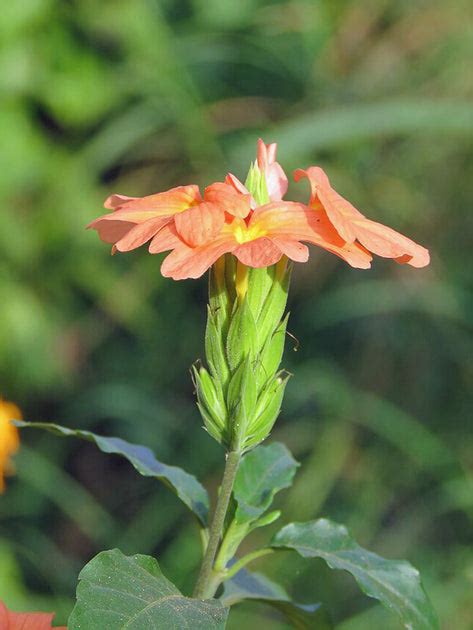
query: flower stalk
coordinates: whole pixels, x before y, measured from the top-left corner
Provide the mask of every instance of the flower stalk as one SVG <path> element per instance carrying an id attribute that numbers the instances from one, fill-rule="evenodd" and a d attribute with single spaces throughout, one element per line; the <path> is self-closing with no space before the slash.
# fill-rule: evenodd
<path id="1" fill-rule="evenodd" d="M 219 493 L 217 502 L 210 527 L 208 543 L 194 591 L 193 597 L 201 599 L 212 598 L 221 580 L 216 581 L 213 572 L 213 566 L 218 548 L 222 535 L 226 515 L 232 491 L 241 457 L 241 452 L 235 451 L 230 451 L 227 455 L 225 469 Z"/>

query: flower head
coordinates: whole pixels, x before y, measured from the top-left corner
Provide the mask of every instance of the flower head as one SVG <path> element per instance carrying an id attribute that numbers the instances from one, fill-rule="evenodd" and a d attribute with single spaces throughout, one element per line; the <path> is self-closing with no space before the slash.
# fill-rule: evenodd
<path id="1" fill-rule="evenodd" d="M 17 428 L 10 421 L 14 419 L 22 419 L 22 414 L 18 407 L 13 403 L 0 399 L 0 493 L 4 492 L 5 488 L 4 475 L 11 471 L 11 464 L 10 457 L 18 450 L 19 444 L 19 437 Z"/>
<path id="2" fill-rule="evenodd" d="M 285 312 L 292 266 L 287 261 L 306 262 L 309 256 L 308 243 L 338 256 L 354 268 L 369 269 L 374 254 L 419 267 L 429 264 L 429 255 L 426 249 L 391 229 L 366 218 L 331 187 L 328 177 L 319 166 L 295 171 L 295 179 L 308 178 L 311 188 L 309 204 L 285 200 L 289 180 L 276 159 L 277 144 L 265 144 L 260 138 L 257 148 L 257 156 L 244 183 L 229 172 L 224 181 L 208 185 L 202 196 L 197 186 L 183 186 L 142 198 L 135 198 L 113 195 L 105 201 L 106 208 L 113 211 L 91 223 L 102 239 L 113 244 L 113 251 L 129 251 L 149 241 L 149 253 L 170 252 L 160 266 L 163 276 L 175 279 L 198 278 L 210 269 L 209 302 L 205 347 L 208 369 L 200 363 L 192 368 L 199 408 L 207 431 L 228 449 L 244 452 L 254 447 L 267 437 L 279 413 L 288 376 L 280 367 L 284 348 L 287 320 Z"/>
<path id="3" fill-rule="evenodd" d="M 223 254 L 232 254 L 244 265 L 257 268 L 273 265 L 284 255 L 296 262 L 306 262 L 309 255 L 306 243 L 318 246 L 338 256 L 353 267 L 365 269 L 371 267 L 372 253 L 418 267 L 428 265 L 429 251 L 393 230 L 366 218 L 331 187 L 328 178 L 320 166 L 294 172 L 296 181 L 307 176 L 311 186 L 311 197 L 308 205 L 283 200 L 288 182 L 282 167 L 276 160 L 277 144 L 265 144 L 260 138 L 257 149 L 257 160 L 251 167 L 245 185 L 232 174 L 228 174 L 224 182 L 215 183 L 206 188 L 202 197 L 196 185 L 180 186 L 165 192 L 138 198 L 113 195 L 105 201 L 105 207 L 114 211 L 95 220 L 88 226 L 97 230 L 102 240 L 113 244 L 113 251 L 129 251 L 149 241 L 149 251 L 153 254 L 170 251 L 161 268 L 162 275 L 176 280 L 201 277 Z"/>

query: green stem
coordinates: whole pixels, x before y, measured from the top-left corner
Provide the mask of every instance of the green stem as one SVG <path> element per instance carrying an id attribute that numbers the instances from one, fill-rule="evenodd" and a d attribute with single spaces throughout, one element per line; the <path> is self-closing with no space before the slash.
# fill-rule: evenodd
<path id="1" fill-rule="evenodd" d="M 194 590 L 193 597 L 201 599 L 212 598 L 217 587 L 212 579 L 213 565 L 218 548 L 222 535 L 226 513 L 227 511 L 233 486 L 241 457 L 241 452 L 235 451 L 230 451 L 227 456 L 224 474 L 209 533 L 209 540 L 195 588 Z"/>
<path id="2" fill-rule="evenodd" d="M 225 573 L 224 580 L 229 579 L 235 575 L 245 566 L 249 563 L 259 558 L 269 554 L 274 553 L 275 549 L 269 548 L 264 548 L 247 554 L 240 559 L 231 566 Z"/>
<path id="3" fill-rule="evenodd" d="M 228 527 L 219 549 L 214 565 L 214 571 L 219 572 L 224 572 L 228 562 L 233 557 L 241 542 L 249 532 L 249 523 L 239 524 L 234 519 Z"/>

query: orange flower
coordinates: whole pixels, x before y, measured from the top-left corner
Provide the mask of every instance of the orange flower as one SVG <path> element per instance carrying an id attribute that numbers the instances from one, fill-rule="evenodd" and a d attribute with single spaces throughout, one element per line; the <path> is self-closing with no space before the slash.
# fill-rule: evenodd
<path id="1" fill-rule="evenodd" d="M 113 250 L 128 251 L 150 241 L 149 252 L 155 254 L 171 250 L 161 266 L 162 275 L 178 280 L 199 277 L 224 254 L 232 253 L 242 264 L 253 267 L 264 267 L 275 264 L 283 255 L 297 262 L 305 262 L 308 258 L 308 249 L 304 243 L 311 243 L 335 254 L 356 268 L 369 268 L 372 258 L 370 252 L 418 267 L 428 265 L 430 255 L 426 249 L 391 229 L 367 219 L 347 201 L 331 188 L 328 178 L 318 166 L 294 172 L 296 181 L 307 176 L 311 185 L 310 206 L 282 200 L 287 190 L 287 178 L 276 158 L 277 144 L 266 144 L 260 139 L 257 150 L 257 161 L 252 167 L 245 185 L 232 174 L 228 174 L 224 183 L 215 183 L 205 189 L 203 198 L 196 186 L 183 186 L 143 198 L 135 198 L 113 195 L 106 200 L 105 207 L 115 211 L 97 219 L 88 226 L 96 229 L 102 239 L 113 244 Z"/>
<path id="2" fill-rule="evenodd" d="M 40 612 L 28 613 L 18 613 L 8 610 L 4 603 L 0 601 L 0 630 L 53 630 L 52 621 L 54 617 L 54 613 L 44 613 Z M 56 627 L 56 630 L 67 630 L 66 626 Z"/>
<path id="3" fill-rule="evenodd" d="M 349 243 L 359 242 L 366 249 L 379 256 L 394 259 L 399 263 L 406 263 L 419 268 L 429 264 L 430 258 L 428 250 L 406 237 L 392 229 L 367 218 L 331 187 L 328 177 L 320 167 L 310 167 L 306 170 L 300 169 L 295 171 L 294 175 L 296 182 L 305 176 L 309 179 L 311 190 L 310 206 L 318 213 L 327 217 L 342 239 Z"/>
<path id="4" fill-rule="evenodd" d="M 17 428 L 10 421 L 14 419 L 22 419 L 22 414 L 18 407 L 14 404 L 0 399 L 0 493 L 3 493 L 5 489 L 4 474 L 10 472 L 11 469 L 10 456 L 18 450 L 19 444 L 19 437 Z"/>

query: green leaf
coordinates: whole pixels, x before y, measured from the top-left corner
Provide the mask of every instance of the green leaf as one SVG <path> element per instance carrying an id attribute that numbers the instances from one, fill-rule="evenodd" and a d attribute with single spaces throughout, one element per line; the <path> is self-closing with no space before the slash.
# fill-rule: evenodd
<path id="1" fill-rule="evenodd" d="M 68 630 L 84 630 L 88 628 L 142 630 L 146 628 L 165 628 L 169 630 L 180 630 L 186 628 L 209 630 L 219 630 L 225 627 L 228 611 L 218 600 L 198 600 L 185 597 L 162 573 L 158 563 L 154 558 L 142 555 L 126 556 L 117 549 L 100 553 L 83 568 L 79 576 L 79 584 L 77 590 L 77 602 L 69 619 Z"/>
<path id="2" fill-rule="evenodd" d="M 164 464 L 156 459 L 152 451 L 147 447 L 126 442 L 120 438 L 100 436 L 88 431 L 70 429 L 53 423 L 33 422 L 18 421 L 14 423 L 19 427 L 29 427 L 43 429 L 60 436 L 74 436 L 94 443 L 102 452 L 120 455 L 126 458 L 141 475 L 155 478 L 163 482 L 176 493 L 176 494 L 198 518 L 202 525 L 207 526 L 209 503 L 207 491 L 194 476 L 177 467 Z"/>
<path id="3" fill-rule="evenodd" d="M 304 605 L 292 601 L 285 589 L 262 574 L 250 572 L 242 568 L 235 576 L 224 582 L 224 589 L 220 600 L 224 606 L 230 606 L 244 600 L 252 600 L 267 604 L 279 610 L 296 629 L 303 630 L 328 630 L 333 627 L 329 620 L 325 611 L 319 603 Z"/>
<path id="4" fill-rule="evenodd" d="M 351 537 L 345 527 L 325 519 L 303 523 L 292 523 L 284 527 L 273 539 L 272 546 L 278 548 L 282 547 L 296 550 L 302 557 L 319 557 L 325 560 L 330 568 L 345 570 L 352 574 L 363 591 L 370 597 L 377 599 L 392 612 L 396 613 L 406 628 L 414 630 L 431 630 L 439 628 L 436 615 L 422 587 L 418 571 L 407 562 L 387 560 L 359 546 Z"/>
<path id="5" fill-rule="evenodd" d="M 264 513 L 271 504 L 276 493 L 282 489 L 290 486 L 296 470 L 299 465 L 293 457 L 285 445 L 277 442 L 267 446 L 261 446 L 250 452 L 243 458 L 238 470 L 233 491 L 233 496 L 237 503 L 235 519 L 239 524 L 255 520 Z"/>

